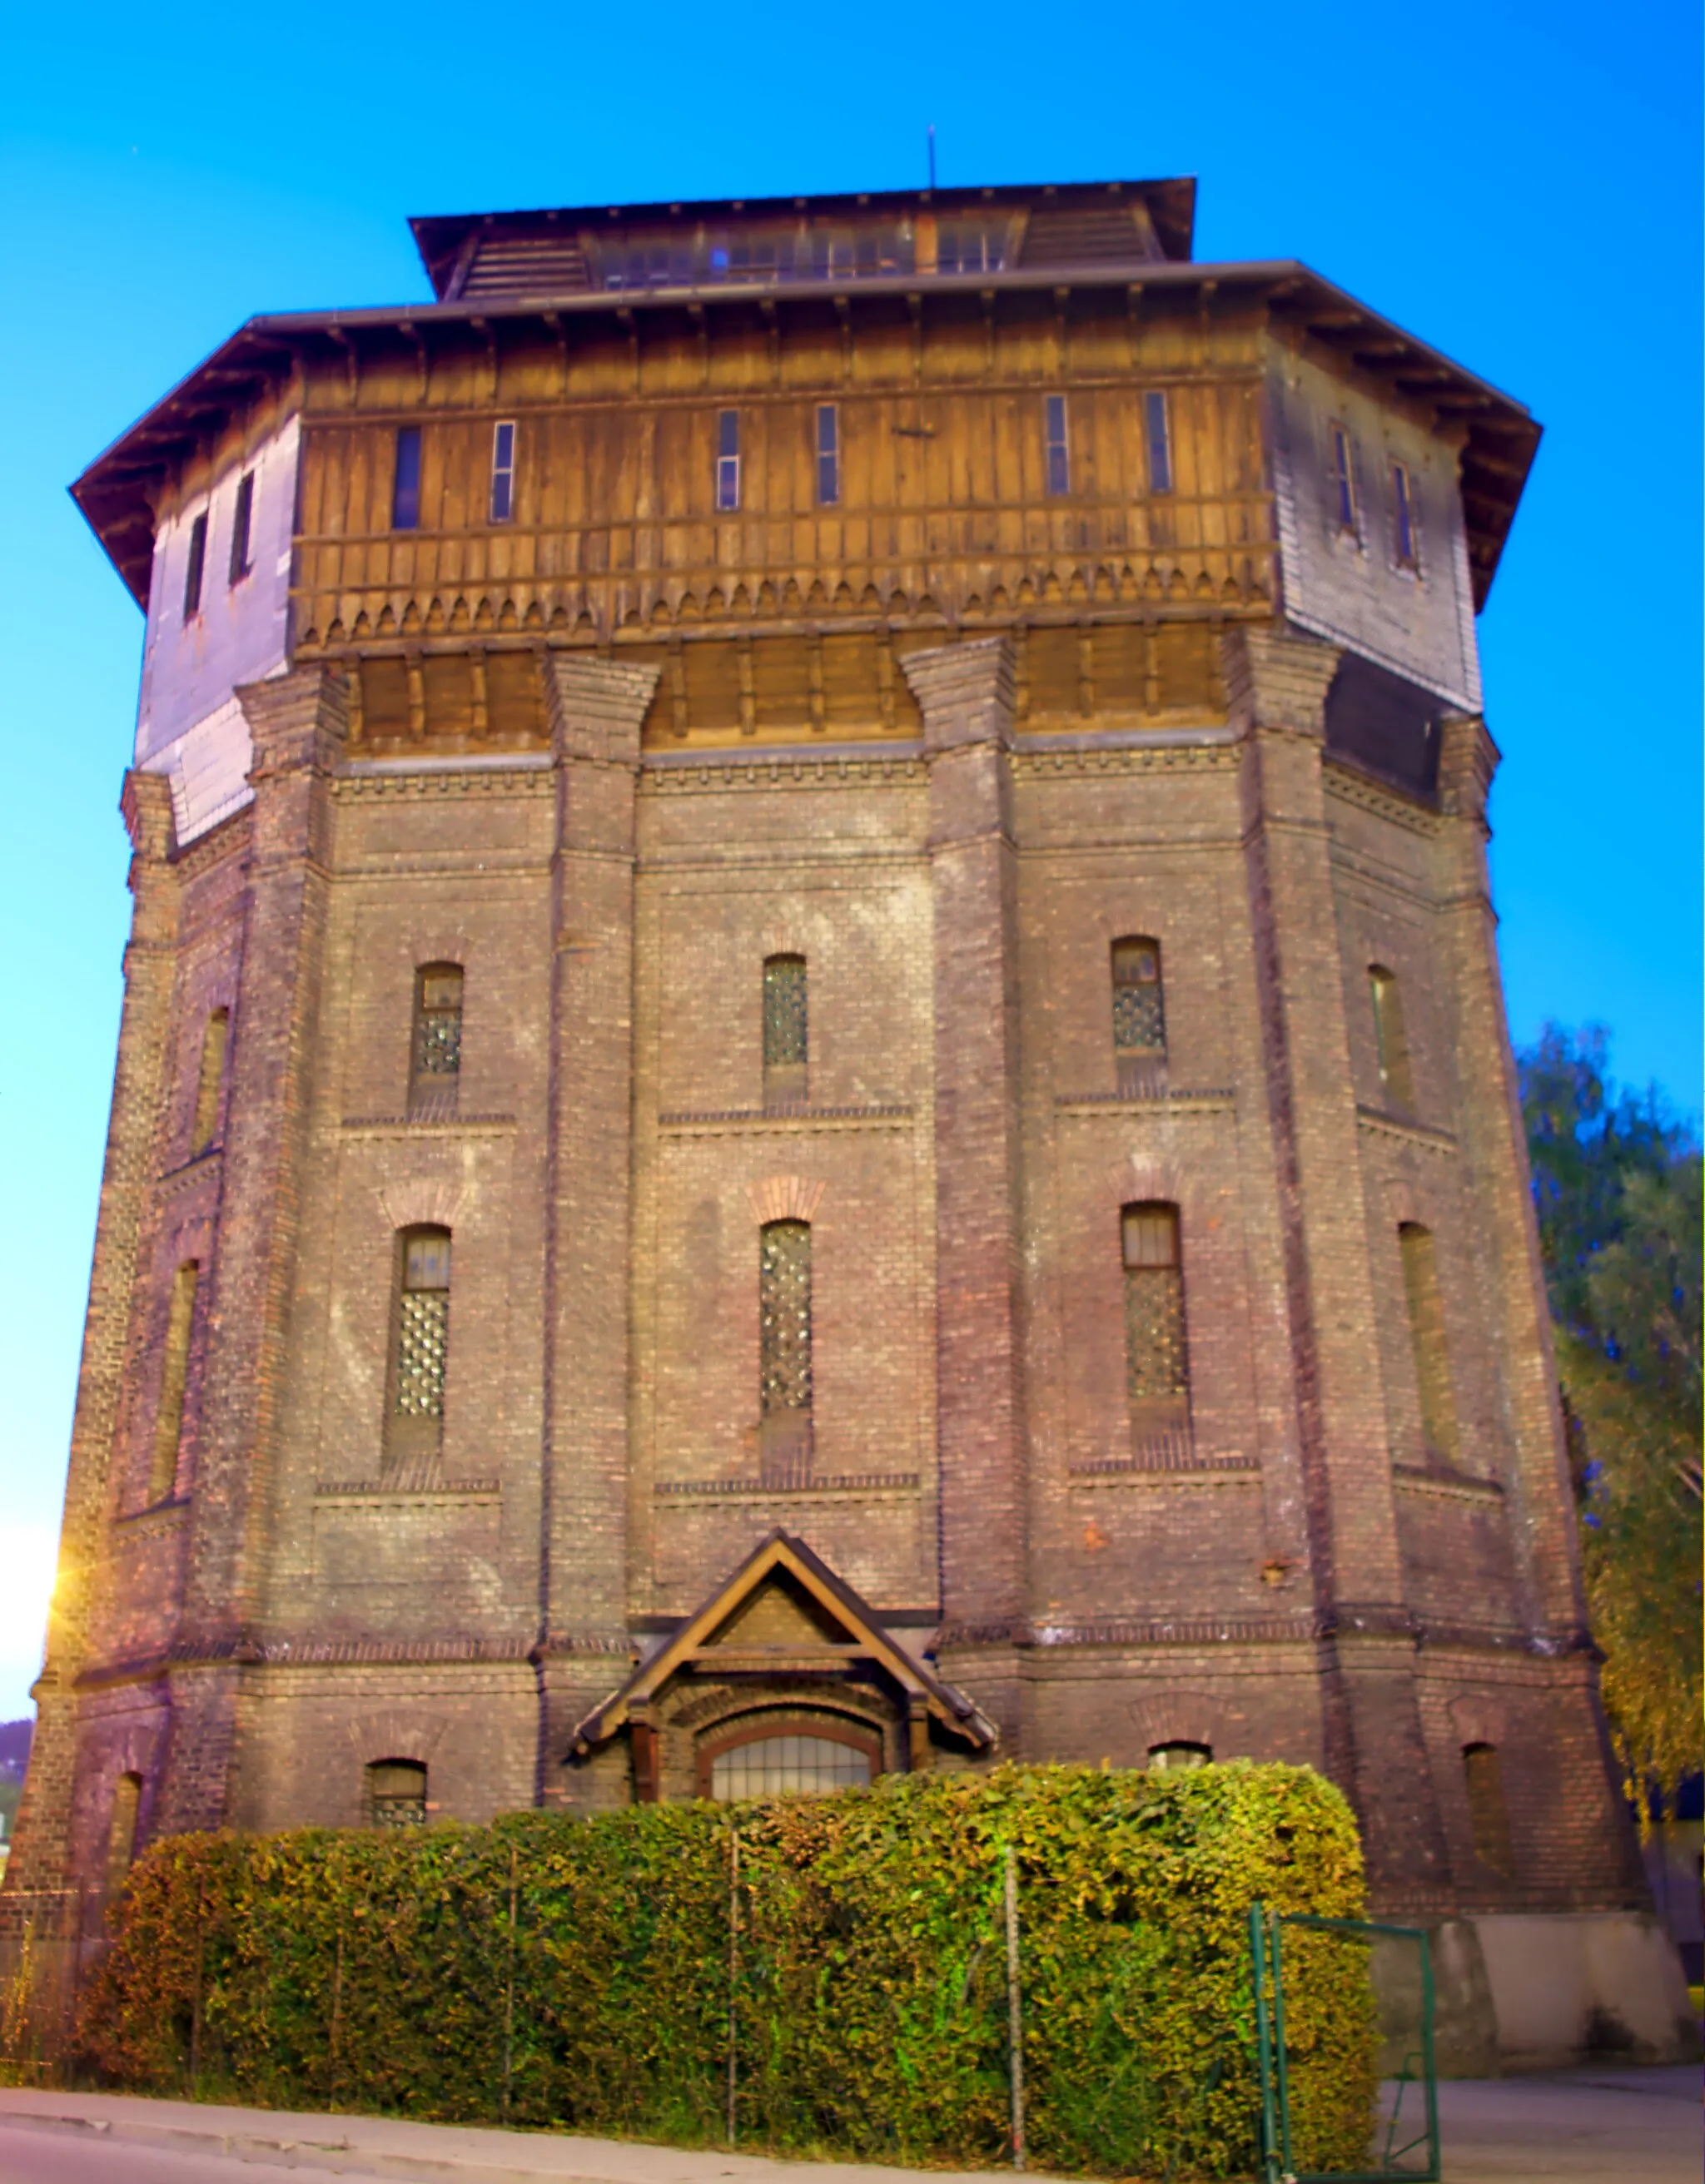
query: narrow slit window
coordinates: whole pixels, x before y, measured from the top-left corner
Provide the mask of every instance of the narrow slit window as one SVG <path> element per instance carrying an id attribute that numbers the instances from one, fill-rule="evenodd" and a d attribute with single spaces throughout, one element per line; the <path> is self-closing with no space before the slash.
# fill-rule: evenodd
<path id="1" fill-rule="evenodd" d="M 395 1346 L 390 1447 L 393 1460 L 435 1455 L 439 1444 L 445 1406 L 451 1268 L 451 1234 L 443 1228 L 422 1228 L 403 1232 L 400 1240 L 399 1289 Z"/>
<path id="2" fill-rule="evenodd" d="M 1338 531 L 1355 535 L 1357 526 L 1352 444 L 1346 428 L 1334 424 L 1331 428 L 1330 438 L 1333 503 Z"/>
<path id="3" fill-rule="evenodd" d="M 1166 1030 L 1159 943 L 1151 938 L 1128 937 L 1114 941 L 1112 950 L 1112 995 L 1113 1042 L 1120 1089 L 1128 1095 L 1142 1091 L 1156 1065 L 1166 1059 Z"/>
<path id="4" fill-rule="evenodd" d="M 412 530 L 417 528 L 420 521 L 421 460 L 421 432 L 419 426 L 401 426 L 397 431 L 395 443 L 392 525 L 393 530 Z"/>
<path id="5" fill-rule="evenodd" d="M 148 1496 L 150 1506 L 174 1498 L 181 1446 L 189 1361 L 199 1275 L 198 1262 L 188 1261 L 176 1269 L 169 1306 L 160 1390 L 156 1420 Z"/>
<path id="6" fill-rule="evenodd" d="M 766 1106 L 789 1106 L 803 1102 L 807 1095 L 809 1048 L 808 978 L 805 957 L 788 955 L 768 957 L 764 963 L 762 987 L 764 1095 Z"/>
<path id="7" fill-rule="evenodd" d="M 384 1828 L 424 1825 L 427 1819 L 428 1770 L 425 1764 L 413 1760 L 387 1759 L 371 1763 L 365 1769 L 365 1802 L 370 1825 Z"/>
<path id="8" fill-rule="evenodd" d="M 1396 556 L 1398 566 L 1412 570 L 1418 566 L 1414 512 L 1410 476 L 1405 465 L 1393 464 L 1391 472 Z"/>
<path id="9" fill-rule="evenodd" d="M 229 1009 L 222 1006 L 211 1011 L 205 1024 L 202 1045 L 191 1139 L 192 1156 L 206 1150 L 217 1134 L 228 1048 Z"/>
<path id="10" fill-rule="evenodd" d="M 1396 973 L 1379 964 L 1369 966 L 1368 978 L 1375 1031 L 1377 1059 L 1382 1094 L 1387 1107 L 1410 1112 L 1414 1106 L 1413 1085 L 1401 990 Z"/>
<path id="11" fill-rule="evenodd" d="M 1154 493 L 1167 493 L 1173 489 L 1173 477 L 1168 397 L 1165 390 L 1149 390 L 1144 396 L 1144 415 L 1150 491 Z"/>
<path id="12" fill-rule="evenodd" d="M 242 475 L 237 490 L 229 565 L 229 582 L 233 587 L 248 575 L 251 568 L 251 538 L 254 490 L 254 474 L 251 472 Z"/>
<path id="13" fill-rule="evenodd" d="M 803 1221 L 784 1220 L 765 1224 L 760 1236 L 761 1463 L 766 1484 L 807 1484 L 811 1465 L 813 1420 L 811 1230 Z"/>
<path id="14" fill-rule="evenodd" d="M 1474 1846 L 1477 1858 L 1485 1864 L 1507 1879 L 1514 1874 L 1514 1859 L 1501 1758 L 1497 1747 L 1483 1741 L 1464 1746 L 1463 1754 L 1465 1785 Z"/>
<path id="15" fill-rule="evenodd" d="M 838 406 L 825 404 L 816 408 L 816 475 L 818 503 L 824 506 L 837 506 L 840 499 L 840 464 Z"/>
<path id="16" fill-rule="evenodd" d="M 1125 1206 L 1122 1213 L 1128 1397 L 1134 1458 L 1139 1463 L 1162 1468 L 1184 1465 L 1190 1454 L 1190 1389 L 1178 1207 L 1159 1202 Z"/>
<path id="17" fill-rule="evenodd" d="M 464 973 L 459 966 L 441 963 L 426 966 L 416 972 L 412 1034 L 409 1112 L 415 1118 L 447 1117 L 454 1114 L 458 1095 L 462 1037 Z"/>
<path id="18" fill-rule="evenodd" d="M 109 1908 L 123 1888 L 135 1860 L 142 1779 L 139 1773 L 127 1771 L 119 1775 L 114 1784 L 108 1830 L 104 1891 Z"/>
<path id="19" fill-rule="evenodd" d="M 494 424 L 489 505 L 490 520 L 494 522 L 509 521 L 513 513 L 515 446 L 515 426 L 513 421 L 506 421 Z"/>
<path id="20" fill-rule="evenodd" d="M 741 467 L 738 412 L 725 409 L 717 413 L 717 451 L 716 470 L 716 506 L 722 513 L 738 510 L 741 499 Z"/>
<path id="21" fill-rule="evenodd" d="M 1442 1294 L 1433 1234 L 1417 1223 L 1405 1223 L 1399 1228 L 1400 1253 L 1424 1449 L 1429 1462 L 1456 1468 L 1460 1451 L 1446 1337 Z"/>
<path id="22" fill-rule="evenodd" d="M 1045 416 L 1047 493 L 1053 497 L 1069 493 L 1071 488 L 1066 397 L 1050 394 L 1045 398 Z"/>
<path id="23" fill-rule="evenodd" d="M 204 511 L 194 518 L 191 528 L 186 571 L 183 604 L 183 619 L 187 621 L 194 618 L 200 611 L 204 574 L 209 523 L 208 514 Z"/>

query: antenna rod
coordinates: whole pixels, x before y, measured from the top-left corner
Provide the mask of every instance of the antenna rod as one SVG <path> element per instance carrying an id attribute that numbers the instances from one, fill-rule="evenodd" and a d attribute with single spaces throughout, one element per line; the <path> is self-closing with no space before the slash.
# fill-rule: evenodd
<path id="1" fill-rule="evenodd" d="M 936 187 L 936 132 L 934 125 L 929 125 L 928 130 L 928 182 L 930 191 L 933 194 Z"/>

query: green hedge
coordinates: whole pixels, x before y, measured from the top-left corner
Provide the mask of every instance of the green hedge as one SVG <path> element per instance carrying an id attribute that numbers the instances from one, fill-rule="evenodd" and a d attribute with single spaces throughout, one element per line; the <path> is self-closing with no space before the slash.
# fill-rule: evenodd
<path id="1" fill-rule="evenodd" d="M 980 2167 L 1010 2158 L 1003 1876 L 1008 1845 L 1017 1856 L 1030 2161 L 1038 2167 L 1123 2176 L 1247 2176 L 1256 2169 L 1256 2096 L 1246 1910 L 1255 1897 L 1284 1909 L 1355 1917 L 1364 1903 L 1355 1823 L 1338 1791 L 1309 1769 L 1240 1763 L 1169 1774 L 1007 1766 L 986 1775 L 903 1776 L 831 1798 L 641 1808 L 586 1819 L 527 1812 L 481 1828 L 171 1837 L 133 1869 L 114 1945 L 86 1996 L 80 2027 L 83 2060 L 110 2083 L 304 2109 L 334 2108 L 707 2143 L 724 2134 L 732 1996 L 739 2142 L 747 2148 Z M 1296 2150 L 1306 2169 L 1363 2165 L 1373 2087 L 1374 2018 L 1363 1953 L 1300 1931 L 1287 1939 L 1287 2000 Z M 730 1852 L 739 1829 L 740 1928 L 730 1977 Z"/>

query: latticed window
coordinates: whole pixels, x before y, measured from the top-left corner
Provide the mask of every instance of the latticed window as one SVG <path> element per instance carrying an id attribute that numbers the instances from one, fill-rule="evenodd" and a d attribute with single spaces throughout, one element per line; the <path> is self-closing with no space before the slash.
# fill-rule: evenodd
<path id="1" fill-rule="evenodd" d="M 200 1059 L 196 1102 L 192 1129 L 191 1152 L 198 1155 L 209 1145 L 216 1134 L 227 1051 L 229 1010 L 222 1006 L 211 1011 L 204 1028 Z"/>
<path id="2" fill-rule="evenodd" d="M 795 1474 L 803 1475 L 810 1462 L 812 1398 L 811 1228 L 805 1222 L 786 1220 L 766 1224 L 761 1232 L 760 1280 L 761 1397 L 762 1457 L 765 1472 L 783 1483 Z"/>
<path id="3" fill-rule="evenodd" d="M 424 1825 L 427 1818 L 427 1768 L 419 1762 L 387 1760 L 372 1763 L 365 1770 L 366 1804 L 371 1824 L 381 1827 L 403 1827 Z"/>
<path id="4" fill-rule="evenodd" d="M 800 1734 L 767 1736 L 738 1744 L 716 1755 L 710 1764 L 710 1794 L 722 1802 L 788 1794 L 825 1794 L 869 1785 L 873 1770 L 869 1750 L 837 1739 Z"/>
<path id="5" fill-rule="evenodd" d="M 411 1057 L 410 1106 L 411 1112 L 454 1112 L 460 1072 L 463 997 L 463 972 L 458 966 L 441 964 L 426 967 L 417 973 Z"/>
<path id="6" fill-rule="evenodd" d="M 1455 1465 L 1460 1448 L 1447 1348 L 1443 1302 L 1433 1234 L 1418 1223 L 1402 1223 L 1399 1229 L 1400 1251 L 1424 1446 L 1429 1460 Z"/>
<path id="7" fill-rule="evenodd" d="M 1464 1747 L 1463 1753 L 1465 1783 L 1474 1844 L 1477 1858 L 1494 1870 L 1507 1876 L 1513 1875 L 1514 1861 L 1500 1753 L 1494 1746 L 1478 1741 Z"/>
<path id="8" fill-rule="evenodd" d="M 791 1104 L 805 1099 L 809 1044 L 807 965 L 804 956 L 789 955 L 768 957 L 763 966 L 763 1050 L 765 1101 L 767 1106 Z"/>
<path id="9" fill-rule="evenodd" d="M 1159 943 L 1145 938 L 1127 938 L 1114 942 L 1112 952 L 1112 981 L 1113 1039 L 1121 1090 L 1128 1092 L 1144 1089 L 1146 1078 L 1166 1056 L 1166 1031 Z"/>
<path id="10" fill-rule="evenodd" d="M 1407 1111 L 1413 1109 L 1413 1087 L 1401 992 L 1396 974 L 1381 965 L 1370 966 L 1368 974 L 1376 1038 L 1377 1056 L 1383 1095 L 1388 1106 Z"/>
<path id="11" fill-rule="evenodd" d="M 1168 1205 L 1145 1204 L 1125 1207 L 1122 1216 L 1127 1362 L 1127 1386 L 1134 1456 L 1162 1464 L 1184 1461 L 1188 1455 L 1190 1427 L 1188 1358 L 1177 1208 Z"/>
<path id="12" fill-rule="evenodd" d="M 449 1231 L 422 1228 L 404 1236 L 397 1351 L 394 1408 L 398 1418 L 440 1421 L 443 1412 L 448 1344 L 451 1241 Z"/>

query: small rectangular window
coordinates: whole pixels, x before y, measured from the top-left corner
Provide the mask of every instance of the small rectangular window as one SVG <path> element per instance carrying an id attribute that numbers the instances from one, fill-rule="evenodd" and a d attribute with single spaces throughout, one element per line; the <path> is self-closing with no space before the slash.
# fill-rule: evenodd
<path id="1" fill-rule="evenodd" d="M 1170 438 L 1168 397 L 1164 390 L 1150 390 L 1144 396 L 1144 413 L 1150 491 L 1156 494 L 1172 491 L 1173 477 Z"/>
<path id="2" fill-rule="evenodd" d="M 1406 465 L 1394 463 L 1391 471 L 1395 526 L 1395 544 L 1397 563 L 1400 567 L 1413 569 L 1417 566 L 1414 517 L 1410 478 Z"/>
<path id="3" fill-rule="evenodd" d="M 1352 448 L 1349 436 L 1343 427 L 1334 425 L 1331 430 L 1332 491 L 1336 524 L 1339 530 L 1354 534 L 1357 531 Z"/>
<path id="4" fill-rule="evenodd" d="M 184 588 L 183 618 L 187 621 L 195 617 L 200 610 L 208 533 L 208 515 L 204 511 L 194 519 L 191 530 Z"/>
<path id="5" fill-rule="evenodd" d="M 1070 471 L 1066 398 L 1061 394 L 1045 397 L 1047 491 L 1050 495 L 1063 495 L 1070 492 Z"/>
<path id="6" fill-rule="evenodd" d="M 420 515 L 421 434 L 419 426 L 402 426 L 396 433 L 392 526 L 393 530 L 411 530 L 418 527 Z"/>
<path id="7" fill-rule="evenodd" d="M 254 472 L 243 474 L 239 482 L 236 499 L 229 566 L 229 582 L 233 586 L 248 573 L 251 566 L 250 548 L 254 485 Z"/>
<path id="8" fill-rule="evenodd" d="M 504 421 L 494 425 L 489 509 L 492 522 L 509 521 L 513 510 L 515 429 L 514 422 Z"/>
<path id="9" fill-rule="evenodd" d="M 732 409 L 718 412 L 716 483 L 716 503 L 717 510 L 726 512 L 738 510 L 740 505 L 739 414 Z"/>
<path id="10" fill-rule="evenodd" d="M 833 506 L 839 504 L 840 494 L 838 408 L 833 404 L 822 404 L 816 409 L 816 454 L 817 498 L 820 505 Z"/>

